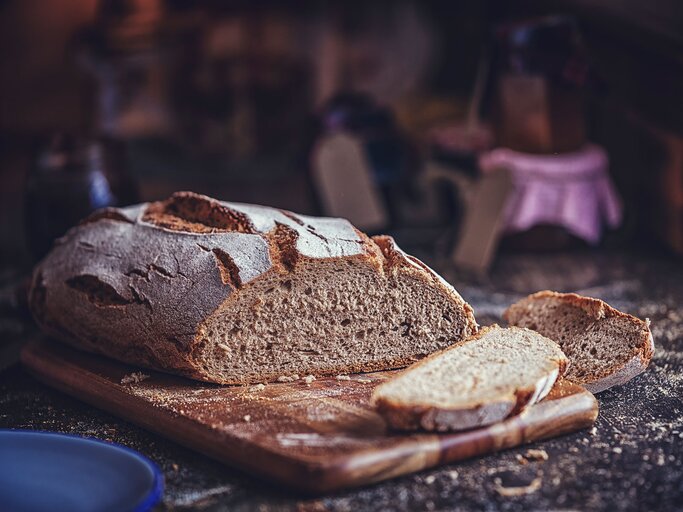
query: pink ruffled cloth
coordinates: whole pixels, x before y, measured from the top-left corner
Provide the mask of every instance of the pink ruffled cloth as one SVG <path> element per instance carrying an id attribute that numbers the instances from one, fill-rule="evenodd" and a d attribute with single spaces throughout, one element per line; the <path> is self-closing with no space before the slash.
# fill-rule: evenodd
<path id="1" fill-rule="evenodd" d="M 541 224 L 562 226 L 574 235 L 593 245 L 599 243 L 604 223 L 612 229 L 620 225 L 622 217 L 622 204 L 608 173 L 608 156 L 600 146 L 590 144 L 575 152 L 552 155 L 539 155 L 522 153 L 503 148 L 499 148 L 482 154 L 478 161 L 483 173 L 503 168 L 510 172 L 514 188 L 505 206 L 504 219 L 504 232 L 509 233 L 524 231 Z"/>

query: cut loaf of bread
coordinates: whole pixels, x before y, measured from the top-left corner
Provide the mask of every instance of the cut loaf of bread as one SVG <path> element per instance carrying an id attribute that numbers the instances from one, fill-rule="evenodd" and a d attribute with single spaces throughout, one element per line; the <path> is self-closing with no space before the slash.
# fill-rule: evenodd
<path id="1" fill-rule="evenodd" d="M 371 399 L 377 409 L 391 427 L 402 430 L 455 431 L 483 426 L 498 422 L 545 397 L 559 377 L 564 374 L 568 361 L 556 343 L 533 331 L 521 328 L 502 328 L 495 325 L 484 329 L 477 334 L 415 364 L 376 388 Z"/>
<path id="2" fill-rule="evenodd" d="M 77 347 L 127 362 L 217 383 L 242 384 L 276 380 L 280 377 L 371 371 L 401 367 L 463 339 L 478 330 L 471 308 L 447 282 L 418 260 L 402 252 L 389 236 L 370 238 L 343 219 L 316 218 L 267 207 L 221 202 L 191 192 L 176 193 L 166 201 L 98 212 L 67 233 L 35 269 L 30 297 L 33 314 L 46 333 Z"/>
<path id="3" fill-rule="evenodd" d="M 654 345 L 648 322 L 618 311 L 601 300 L 568 293 L 541 291 L 525 298 L 512 305 L 504 312 L 504 317 L 509 324 L 532 329 L 557 342 L 571 361 L 567 379 L 583 385 L 594 394 L 614 386 L 623 384 L 646 369 L 653 355 Z"/>

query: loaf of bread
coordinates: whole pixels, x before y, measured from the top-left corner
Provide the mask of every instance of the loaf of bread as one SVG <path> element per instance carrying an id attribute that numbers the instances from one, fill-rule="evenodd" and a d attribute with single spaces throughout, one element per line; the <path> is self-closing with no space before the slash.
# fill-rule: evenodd
<path id="1" fill-rule="evenodd" d="M 455 431 L 479 427 L 499 422 L 544 398 L 557 380 L 565 373 L 568 361 L 556 343 L 531 330 L 513 327 L 505 329 L 495 325 L 484 329 L 472 337 L 415 364 L 376 388 L 372 400 L 378 411 L 392 428 L 404 430 Z"/>
<path id="2" fill-rule="evenodd" d="M 370 371 L 401 367 L 469 336 L 478 330 L 471 308 L 447 282 L 418 260 L 402 252 L 389 236 L 368 237 L 343 219 L 315 218 L 260 206 L 226 203 L 183 191 L 162 202 L 98 211 L 68 232 L 35 269 L 29 301 L 34 315 L 44 332 L 76 347 L 139 365 L 216 383 L 237 384 L 274 381 L 280 377 Z"/>
<path id="3" fill-rule="evenodd" d="M 644 371 L 653 356 L 654 344 L 648 321 L 620 312 L 599 299 L 586 297 L 571 293 L 560 293 L 548 291 L 542 291 L 531 295 L 510 306 L 503 314 L 509 324 L 532 329 L 557 342 L 571 362 L 566 379 L 583 385 L 594 394 L 614 386 L 623 384 Z"/>

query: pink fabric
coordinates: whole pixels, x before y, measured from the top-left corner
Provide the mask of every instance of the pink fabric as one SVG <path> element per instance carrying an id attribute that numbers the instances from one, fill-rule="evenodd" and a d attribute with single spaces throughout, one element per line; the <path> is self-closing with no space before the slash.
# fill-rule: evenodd
<path id="1" fill-rule="evenodd" d="M 504 232 L 511 233 L 524 231 L 536 225 L 547 224 L 562 226 L 571 233 L 591 244 L 598 244 L 604 223 L 612 229 L 620 224 L 622 216 L 621 202 L 608 174 L 608 157 L 600 146 L 590 144 L 576 152 L 552 155 L 538 155 L 522 153 L 503 148 L 494 149 L 481 155 L 478 163 L 484 173 L 503 168 L 511 173 L 514 189 L 505 208 Z"/>

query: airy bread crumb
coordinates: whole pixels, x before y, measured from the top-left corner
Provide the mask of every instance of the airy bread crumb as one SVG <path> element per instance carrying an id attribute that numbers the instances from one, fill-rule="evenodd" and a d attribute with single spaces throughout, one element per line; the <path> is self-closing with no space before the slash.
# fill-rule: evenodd
<path id="1" fill-rule="evenodd" d="M 287 383 L 294 382 L 298 380 L 299 380 L 299 376 L 296 374 L 289 376 L 280 376 L 277 378 L 277 382 L 282 383 Z"/>
<path id="2" fill-rule="evenodd" d="M 495 489 L 501 496 L 508 497 L 512 497 L 521 496 L 535 492 L 541 487 L 542 480 L 542 476 L 538 476 L 527 485 L 526 486 L 510 487 L 504 487 L 500 478 L 494 478 Z"/>
<path id="3" fill-rule="evenodd" d="M 135 384 L 139 383 L 149 378 L 150 376 L 141 372 L 133 372 L 133 373 L 126 375 L 122 378 L 120 382 L 122 385 Z"/>
<path id="4" fill-rule="evenodd" d="M 540 460 L 547 461 L 549 457 L 547 452 L 542 449 L 529 449 L 525 454 L 525 458 L 529 460 Z"/>

